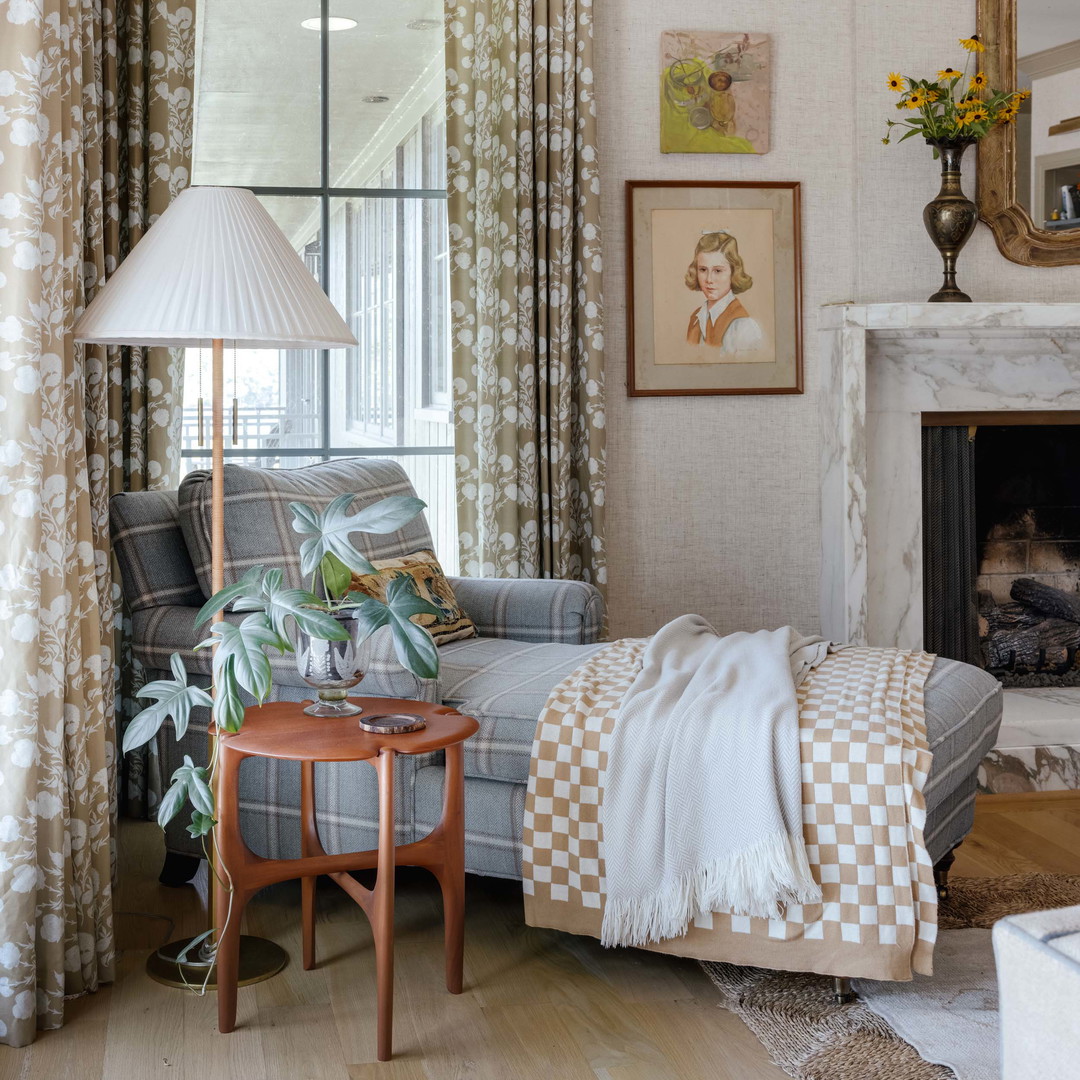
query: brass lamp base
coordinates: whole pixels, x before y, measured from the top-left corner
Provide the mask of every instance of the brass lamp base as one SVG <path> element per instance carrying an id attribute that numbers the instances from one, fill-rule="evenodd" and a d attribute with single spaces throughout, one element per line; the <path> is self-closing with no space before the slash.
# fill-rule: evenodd
<path id="1" fill-rule="evenodd" d="M 201 987 L 205 984 L 208 990 L 217 990 L 215 965 L 198 958 L 197 952 L 182 964 L 176 958 L 190 943 L 190 939 L 170 942 L 149 955 L 146 964 L 146 972 L 154 981 L 175 988 Z M 238 985 L 245 986 L 267 980 L 281 971 L 288 963 L 288 954 L 277 944 L 267 939 L 245 935 L 240 935 Z M 207 981 L 208 967 L 211 975 Z"/>

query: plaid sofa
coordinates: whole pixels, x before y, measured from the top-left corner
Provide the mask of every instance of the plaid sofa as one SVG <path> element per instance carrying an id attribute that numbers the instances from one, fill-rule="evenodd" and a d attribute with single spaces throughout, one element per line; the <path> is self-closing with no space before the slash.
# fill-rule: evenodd
<path id="1" fill-rule="evenodd" d="M 440 646 L 441 668 L 438 681 L 424 683 L 399 667 L 384 630 L 365 643 L 363 695 L 439 700 L 477 718 L 481 729 L 466 745 L 466 866 L 470 872 L 519 879 L 525 792 L 536 719 L 551 689 L 598 648 L 603 612 L 601 594 L 589 584 L 567 581 L 452 578 L 456 595 L 477 626 L 481 636 Z M 205 651 L 195 654 L 194 618 L 209 591 L 209 476 L 191 473 L 176 492 L 120 494 L 111 501 L 112 530 L 137 657 L 150 679 L 167 676 L 169 654 L 179 651 L 190 674 L 204 686 L 209 682 L 210 660 Z M 297 498 L 320 508 L 345 491 L 359 492 L 358 506 L 391 494 L 413 494 L 410 483 L 398 463 L 367 458 L 331 462 L 293 470 L 268 470 L 226 465 L 226 583 L 259 562 L 280 566 L 290 582 L 299 585 L 299 536 L 292 529 L 286 503 Z M 1001 712 L 1000 687 L 982 671 L 954 661 L 938 659 L 926 687 L 927 720 L 934 763 L 926 788 L 928 808 L 927 845 L 936 861 L 971 830 L 977 766 L 994 741 Z M 242 830 L 252 849 L 271 858 L 299 855 L 299 768 L 294 762 L 246 761 L 241 774 Z M 364 763 L 317 765 L 317 801 L 322 837 L 329 852 L 375 847 L 378 822 L 374 770 Z M 425 835 L 439 821 L 443 780 L 441 754 L 399 760 L 395 789 L 398 840 L 405 843 Z M 207 711 L 197 709 L 185 739 L 178 744 L 169 725 L 156 740 L 150 765 L 162 786 L 187 753 L 198 762 L 207 756 Z M 355 538 L 368 558 L 394 557 L 433 545 L 425 522 L 419 517 L 399 534 Z M 299 677 L 291 656 L 273 660 L 276 699 L 303 700 L 313 693 Z M 170 852 L 202 854 L 178 818 L 165 831 Z"/>

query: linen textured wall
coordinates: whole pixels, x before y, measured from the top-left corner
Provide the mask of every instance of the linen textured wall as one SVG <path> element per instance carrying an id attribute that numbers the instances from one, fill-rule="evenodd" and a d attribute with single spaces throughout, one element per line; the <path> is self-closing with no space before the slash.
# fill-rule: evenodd
<path id="1" fill-rule="evenodd" d="M 592 0 L 447 0 L 448 164 L 456 463 L 462 568 L 470 576 L 578 578 L 603 586 L 607 580 L 604 535 L 605 430 L 599 184 L 593 66 Z"/>
<path id="2" fill-rule="evenodd" d="M 0 619 L 0 899 L 0 1042 L 25 1046 L 39 1030 L 62 1025 L 65 996 L 90 991 L 113 977 L 112 893 L 113 823 L 116 808 L 113 661 L 114 601 L 108 541 L 109 491 L 176 480 L 179 377 L 169 355 L 75 347 L 71 330 L 80 310 L 146 227 L 188 179 L 194 8 L 173 0 L 9 0 L 0 6 L 0 417 L 0 583 L 5 611 Z"/>

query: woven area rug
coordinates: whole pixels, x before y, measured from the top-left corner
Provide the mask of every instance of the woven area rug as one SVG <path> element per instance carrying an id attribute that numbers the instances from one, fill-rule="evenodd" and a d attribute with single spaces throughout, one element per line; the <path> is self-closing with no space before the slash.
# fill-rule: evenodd
<path id="1" fill-rule="evenodd" d="M 832 980 L 821 976 L 742 967 L 702 961 L 701 966 L 720 991 L 724 1007 L 737 1014 L 758 1037 L 776 1065 L 798 1080 L 956 1080 L 952 1069 L 924 1061 L 914 1047 L 894 1032 L 888 1023 L 859 1001 L 838 1007 L 832 999 Z M 939 907 L 939 930 L 944 931 L 989 927 L 1006 915 L 1080 904 L 1080 877 L 1048 874 L 1034 874 L 992 878 L 955 878 L 950 881 L 950 898 Z M 919 994 L 919 980 L 904 985 Z"/>

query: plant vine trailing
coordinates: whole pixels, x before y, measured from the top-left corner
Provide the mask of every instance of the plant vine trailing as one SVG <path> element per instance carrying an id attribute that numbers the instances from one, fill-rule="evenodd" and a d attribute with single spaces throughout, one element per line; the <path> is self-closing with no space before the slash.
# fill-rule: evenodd
<path id="1" fill-rule="evenodd" d="M 290 503 L 294 531 L 306 537 L 300 548 L 301 573 L 312 577 L 310 590 L 286 586 L 281 569 L 256 566 L 211 597 L 199 612 L 195 626 L 201 627 L 230 604 L 235 612 L 250 612 L 240 623 L 214 622 L 209 635 L 195 649 L 213 648 L 211 692 L 189 684 L 182 659 L 176 651 L 169 657 L 173 678 L 148 682 L 136 694 L 155 702 L 134 716 L 123 737 L 124 754 L 151 741 L 171 716 L 177 741 L 185 737 L 193 708 L 208 707 L 219 732 L 239 732 L 245 719 L 244 692 L 261 705 L 273 691 L 269 649 L 283 654 L 295 651 L 287 630 L 289 620 L 311 637 L 327 640 L 347 640 L 350 634 L 332 614 L 351 609 L 356 622 L 358 643 L 388 625 L 397 657 L 403 666 L 421 679 L 432 679 L 439 673 L 438 653 L 430 633 L 410 620 L 417 614 L 439 615 L 438 609 L 418 595 L 412 575 L 400 574 L 386 588 L 386 603 L 350 589 L 353 574 L 376 574 L 376 568 L 353 545 L 350 538 L 356 532 L 383 534 L 397 531 L 416 517 L 427 504 L 414 497 L 390 496 L 349 515 L 354 494 L 345 494 L 333 500 L 322 513 L 301 502 Z M 163 828 L 189 802 L 193 810 L 187 830 L 195 838 L 206 838 L 216 824 L 214 784 L 217 757 L 216 744 L 208 766 L 197 766 L 188 755 L 173 775 L 156 817 Z"/>

